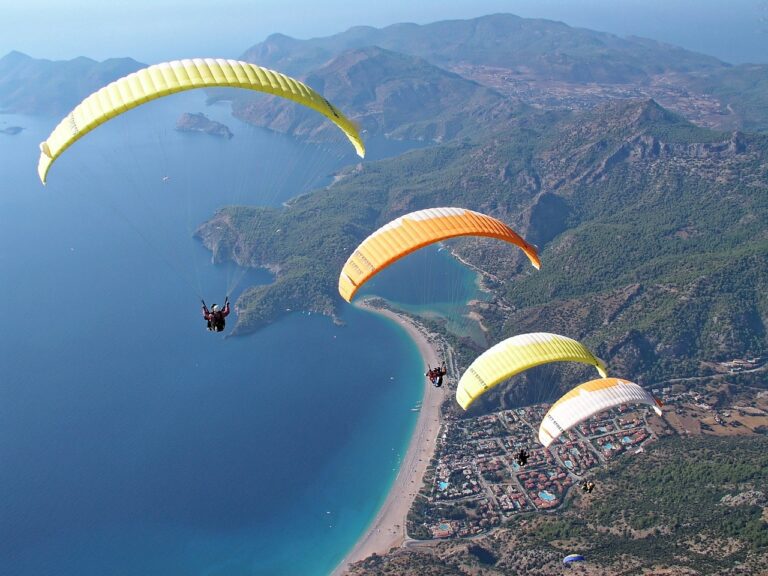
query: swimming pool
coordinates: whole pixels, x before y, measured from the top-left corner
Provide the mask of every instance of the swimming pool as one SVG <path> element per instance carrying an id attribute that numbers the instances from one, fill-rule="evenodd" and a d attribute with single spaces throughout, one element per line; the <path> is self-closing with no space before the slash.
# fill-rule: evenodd
<path id="1" fill-rule="evenodd" d="M 555 500 L 556 496 L 546 490 L 543 490 L 538 493 L 539 498 L 540 498 L 545 501 L 550 502 Z"/>

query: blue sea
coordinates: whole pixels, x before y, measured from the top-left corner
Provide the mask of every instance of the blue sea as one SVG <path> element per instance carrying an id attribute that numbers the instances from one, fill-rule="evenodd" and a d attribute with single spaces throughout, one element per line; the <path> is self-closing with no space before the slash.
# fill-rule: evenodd
<path id="1" fill-rule="evenodd" d="M 373 519 L 395 477 L 418 415 L 409 409 L 422 397 L 424 367 L 415 347 L 398 324 L 347 305 L 341 327 L 324 317 L 298 309 L 254 335 L 233 338 L 206 332 L 199 310 L 199 298 L 218 303 L 230 291 L 234 299 L 247 285 L 271 281 L 268 273 L 211 263 L 211 255 L 192 235 L 196 227 L 225 204 L 277 204 L 324 183 L 337 168 L 356 160 L 343 137 L 318 147 L 250 128 L 228 117 L 227 107 L 203 108 L 203 95 L 192 93 L 146 106 L 104 125 L 73 146 L 53 165 L 46 188 L 40 185 L 36 172 L 38 146 L 59 119 L 0 115 L 0 128 L 17 124 L 25 130 L 16 136 L 0 135 L 0 297 L 6 309 L 0 351 L 0 574 L 18 576 L 326 575 L 336 566 Z M 175 132 L 173 126 L 182 111 L 203 111 L 226 122 L 236 134 L 232 141 Z M 435 250 L 429 269 L 461 277 L 458 283 L 472 287 L 474 276 Z M 403 293 L 407 273 L 394 268 L 386 280 L 399 287 L 396 299 L 422 305 L 422 295 Z M 373 158 L 396 153 L 398 148 L 369 145 Z"/>

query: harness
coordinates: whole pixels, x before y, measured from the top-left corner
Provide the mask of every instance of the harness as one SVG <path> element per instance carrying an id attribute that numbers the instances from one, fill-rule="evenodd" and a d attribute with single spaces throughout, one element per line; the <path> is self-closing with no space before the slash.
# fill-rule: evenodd
<path id="1" fill-rule="evenodd" d="M 209 326 L 215 331 L 223 331 L 225 324 L 225 319 L 221 310 L 210 313 Z"/>

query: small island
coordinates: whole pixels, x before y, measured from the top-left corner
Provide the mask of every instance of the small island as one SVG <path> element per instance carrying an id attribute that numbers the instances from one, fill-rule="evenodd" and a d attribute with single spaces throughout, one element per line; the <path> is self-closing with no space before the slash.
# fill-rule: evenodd
<path id="1" fill-rule="evenodd" d="M 222 138 L 230 139 L 234 136 L 229 127 L 219 122 L 209 119 L 204 113 L 184 113 L 177 122 L 176 126 L 176 130 L 182 132 L 196 132 L 203 133 Z"/>
<path id="2" fill-rule="evenodd" d="M 14 126 L 8 126 L 10 127 L 0 128 L 0 133 L 10 135 L 16 135 L 22 131 L 24 127 Z"/>

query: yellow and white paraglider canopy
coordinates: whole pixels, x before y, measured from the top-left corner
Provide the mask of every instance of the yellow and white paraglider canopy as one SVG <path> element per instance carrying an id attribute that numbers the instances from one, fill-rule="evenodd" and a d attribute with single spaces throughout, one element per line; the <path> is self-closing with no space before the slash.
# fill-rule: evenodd
<path id="1" fill-rule="evenodd" d="M 646 390 L 637 384 L 629 381 L 615 378 L 602 378 L 583 383 L 568 392 L 554 403 L 541 422 L 538 435 L 540 443 L 546 448 L 563 433 L 585 420 L 603 411 L 625 404 L 643 404 L 651 406 L 657 414 L 661 416 L 661 403 L 657 400 Z"/>

